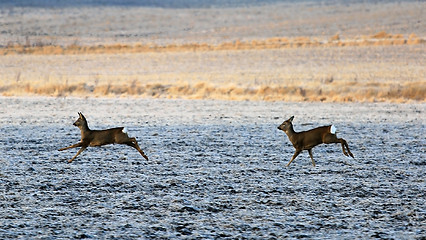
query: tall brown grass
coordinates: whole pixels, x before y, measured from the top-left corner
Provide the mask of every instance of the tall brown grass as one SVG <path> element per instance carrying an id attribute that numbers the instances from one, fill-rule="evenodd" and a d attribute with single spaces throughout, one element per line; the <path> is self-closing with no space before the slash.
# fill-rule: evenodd
<path id="1" fill-rule="evenodd" d="M 385 101 L 389 102 L 426 101 L 426 86 L 425 82 L 413 82 L 401 84 L 375 83 L 352 82 L 340 83 L 332 82 L 328 84 L 320 85 L 313 84 L 312 86 L 300 83 L 300 84 L 295 83 L 281 86 L 277 85 L 269 86 L 264 85 L 256 87 L 241 87 L 233 85 L 223 86 L 218 86 L 205 82 L 200 82 L 193 84 L 181 82 L 182 83 L 166 84 L 157 83 L 151 84 L 143 84 L 137 81 L 134 81 L 127 84 L 107 84 L 89 85 L 85 83 L 63 84 L 54 83 L 39 85 L 32 85 L 29 83 L 14 83 L 0 88 L 0 93 L 5 96 L 35 95 L 54 96 L 58 97 L 65 96 L 71 96 L 86 97 L 90 96 L 99 97 L 130 97 L 153 98 L 161 98 L 204 99 L 237 100 L 289 101 L 313 101 L 336 102 L 349 102 L 353 101 L 362 102 L 366 102 Z"/>
<path id="2" fill-rule="evenodd" d="M 345 39 L 339 35 L 332 36 L 330 39 L 322 41 L 305 37 L 298 37 L 292 38 L 278 37 L 258 40 L 225 42 L 215 45 L 204 43 L 189 43 L 178 45 L 173 44 L 167 45 L 145 44 L 138 43 L 134 44 L 120 44 L 88 46 L 81 46 L 74 44 L 67 46 L 60 46 L 52 44 L 29 45 L 27 44 L 13 44 L 0 48 L 0 55 L 21 54 L 55 55 L 66 54 L 106 54 L 129 53 L 160 52 L 187 51 L 204 51 L 227 50 L 269 49 L 292 48 L 315 47 L 329 47 L 333 46 L 337 47 L 348 46 L 368 46 L 372 45 L 380 46 L 387 45 L 422 44 L 426 41 L 413 33 L 406 37 L 400 34 L 391 34 L 384 32 L 380 32 L 370 36 L 363 36 L 352 39 Z"/>
<path id="3" fill-rule="evenodd" d="M 15 96 L 42 95 L 46 96 L 119 97 L 126 96 L 146 98 L 224 99 L 230 100 L 305 101 L 386 101 L 390 102 L 425 101 L 426 89 L 425 72 L 421 63 L 424 51 L 424 41 L 413 33 L 407 37 L 380 32 L 365 39 L 360 38 L 352 42 L 359 46 L 341 48 L 337 46 L 349 46 L 349 42 L 343 36 L 335 35 L 325 42 L 302 37 L 293 39 L 277 38 L 244 42 L 239 41 L 217 45 L 195 44 L 161 46 L 147 45 L 121 45 L 83 47 L 75 44 L 60 49 L 55 46 L 47 45 L 42 48 L 29 49 L 25 47 L 17 48 L 29 54 L 25 55 L 0 56 L 4 64 L 0 71 L 0 95 Z M 59 55 L 57 51 L 73 51 L 72 54 L 93 53 L 82 55 Z M 136 54 L 122 54 L 138 50 L 159 51 Z M 387 44 L 393 42 L 404 45 L 378 47 L 374 44 Z M 284 46 L 295 49 L 265 49 L 266 47 L 279 48 Z M 317 43 L 319 47 L 307 47 Z M 364 42 L 369 43 L 367 47 L 362 46 Z M 111 51 L 117 54 L 103 54 Z M 40 49 L 46 52 L 37 53 Z M 251 50 L 239 51 L 246 48 Z"/>

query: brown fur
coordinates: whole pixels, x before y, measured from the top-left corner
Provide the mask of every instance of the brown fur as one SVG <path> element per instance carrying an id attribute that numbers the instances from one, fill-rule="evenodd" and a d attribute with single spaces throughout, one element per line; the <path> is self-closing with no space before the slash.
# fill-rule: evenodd
<path id="1" fill-rule="evenodd" d="M 299 132 L 294 131 L 292 122 L 295 116 L 292 116 L 291 118 L 283 122 L 278 128 L 286 133 L 290 141 L 293 145 L 296 150 L 293 156 L 287 165 L 288 166 L 303 150 L 307 150 L 309 154 L 312 161 L 313 166 L 315 166 L 315 162 L 312 153 L 312 148 L 318 145 L 323 143 L 327 144 L 336 143 L 341 143 L 342 148 L 343 152 L 346 156 L 350 156 L 354 158 L 353 154 L 350 152 L 349 147 L 346 141 L 342 138 L 337 138 L 336 134 L 331 133 L 331 125 L 327 126 L 318 127 L 310 130 Z"/>
<path id="2" fill-rule="evenodd" d="M 127 133 L 123 133 L 123 127 L 114 128 L 110 129 L 102 130 L 90 130 L 87 123 L 86 119 L 82 113 L 78 113 L 79 117 L 73 125 L 79 127 L 81 131 L 81 141 L 78 143 L 58 150 L 61 151 L 72 148 L 81 147 L 75 156 L 67 162 L 72 162 L 77 156 L 89 146 L 94 147 L 110 144 L 125 144 L 134 148 L 138 150 L 141 155 L 147 160 L 149 159 L 140 148 L 137 142 L 136 138 L 132 138 L 128 137 Z"/>

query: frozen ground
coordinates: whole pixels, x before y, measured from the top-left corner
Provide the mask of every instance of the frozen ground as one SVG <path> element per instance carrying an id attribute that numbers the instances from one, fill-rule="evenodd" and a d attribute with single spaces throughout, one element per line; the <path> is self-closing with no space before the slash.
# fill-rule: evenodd
<path id="1" fill-rule="evenodd" d="M 425 163 L 425 104 L 348 103 L 300 103 L 194 100 L 89 99 L 75 98 L 2 98 L 0 102 L 0 184 L 0 238 L 94 238 L 147 239 L 156 238 L 179 239 L 232 239 L 236 238 L 271 239 L 293 238 L 364 239 L 422 239 L 426 238 Z M 338 145 L 320 145 L 313 150 L 318 167 L 313 167 L 307 153 L 301 154 L 289 168 L 284 167 L 294 152 L 285 134 L 277 130 L 277 126 L 290 115 L 295 115 L 295 128 L 299 131 L 319 125 L 332 123 L 337 126 L 339 136 L 347 139 L 356 159 L 346 158 Z M 91 127 L 95 129 L 126 125 L 150 158 L 147 163 L 135 150 L 125 146 L 109 146 L 87 149 L 70 165 L 66 161 L 76 153 L 76 149 L 58 153 L 57 149 L 78 142 L 80 131 L 72 125 L 79 110 L 85 114 Z"/>

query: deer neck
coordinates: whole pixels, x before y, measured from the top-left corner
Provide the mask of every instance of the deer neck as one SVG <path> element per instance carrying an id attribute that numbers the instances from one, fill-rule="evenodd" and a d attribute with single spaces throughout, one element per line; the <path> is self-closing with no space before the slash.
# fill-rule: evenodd
<path id="1" fill-rule="evenodd" d="M 289 138 L 292 143 L 294 141 L 292 140 L 296 137 L 297 133 L 294 130 L 293 125 L 290 125 L 290 126 L 285 132 L 288 137 Z"/>
<path id="2" fill-rule="evenodd" d="M 82 124 L 84 125 L 79 126 L 79 127 L 81 131 L 81 136 L 87 135 L 87 134 L 91 132 L 91 131 L 88 126 L 87 123 Z"/>

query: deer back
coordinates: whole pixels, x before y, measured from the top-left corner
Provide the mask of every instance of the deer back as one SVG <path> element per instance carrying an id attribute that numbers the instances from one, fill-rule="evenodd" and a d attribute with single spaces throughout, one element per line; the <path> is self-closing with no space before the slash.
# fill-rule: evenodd
<path id="1" fill-rule="evenodd" d="M 121 143 L 128 139 L 128 138 L 127 134 L 123 132 L 124 127 L 120 127 L 118 128 L 114 128 L 103 130 L 91 130 L 91 132 L 88 137 L 90 140 L 90 146 L 100 146 L 108 144 Z"/>
<path id="2" fill-rule="evenodd" d="M 324 138 L 326 134 L 330 134 L 330 132 L 331 126 L 321 126 L 323 127 L 319 127 L 309 130 L 296 133 L 293 137 L 293 141 L 290 137 L 290 140 L 293 144 L 296 149 L 304 149 L 302 150 L 310 149 L 324 142 Z"/>

